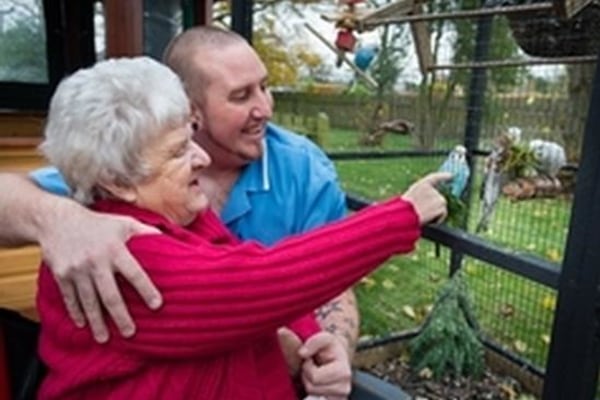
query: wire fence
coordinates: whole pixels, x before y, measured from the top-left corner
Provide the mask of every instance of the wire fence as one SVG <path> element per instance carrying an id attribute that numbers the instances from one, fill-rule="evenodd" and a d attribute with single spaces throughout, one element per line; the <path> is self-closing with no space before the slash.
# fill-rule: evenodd
<path id="1" fill-rule="evenodd" d="M 467 196 L 468 212 L 461 229 L 486 246 L 492 246 L 507 258 L 515 257 L 509 269 L 477 257 L 464 256 L 460 264 L 472 295 L 481 335 L 489 345 L 512 360 L 512 373 L 517 377 L 525 368 L 538 379 L 533 392 L 539 395 L 547 362 L 557 301 L 557 281 L 564 256 L 591 87 L 595 66 L 592 62 L 600 49 L 600 5 L 588 1 L 558 2 L 545 8 L 538 4 L 532 5 L 536 10 L 513 12 L 520 7 L 529 7 L 512 1 L 484 1 L 484 13 L 495 7 L 502 17 L 453 20 L 453 30 L 474 42 L 454 42 L 456 55 L 476 42 L 473 51 L 442 65 L 430 65 L 429 81 L 399 94 L 378 97 L 347 95 L 281 94 L 277 96 L 278 110 L 305 115 L 326 112 L 333 128 L 325 147 L 328 152 L 394 152 L 395 158 L 336 157 L 336 164 L 344 189 L 363 198 L 377 200 L 402 192 L 416 179 L 438 169 L 448 151 L 458 144 L 465 144 L 472 158 L 470 191 Z M 424 240 L 413 254 L 395 258 L 357 285 L 362 322 L 361 331 L 367 337 L 384 338 L 404 331 L 418 329 L 430 312 L 440 288 L 447 280 L 452 270 L 453 254 L 444 246 Z M 368 148 L 363 137 L 386 122 L 407 121 L 413 128 L 406 137 L 387 132 Z M 437 11 L 433 2 L 425 14 L 404 17 L 400 22 L 433 21 Z M 534 160 L 516 172 L 511 157 L 521 151 Z M 540 279 L 518 259 L 522 255 L 533 259 L 546 278 Z M 500 172 L 494 202 L 489 200 L 491 171 Z M 458 18 L 456 12 L 478 12 L 463 1 L 444 19 Z M 552 158 L 554 167 L 542 164 Z"/>
<path id="2" fill-rule="evenodd" d="M 519 376 L 525 366 L 541 379 L 547 360 L 557 293 L 555 289 L 470 257 L 464 257 L 462 265 L 473 298 L 482 336 L 518 362 L 512 366 L 514 375 Z M 383 338 L 403 331 L 418 329 L 432 308 L 439 289 L 450 274 L 450 253 L 446 248 L 423 240 L 413 254 L 392 259 L 381 269 L 361 282 L 357 287 L 362 321 L 361 331 L 365 338 Z M 483 214 L 482 191 L 486 155 L 475 157 L 467 223 L 464 230 L 510 253 L 528 254 L 538 258 L 558 270 L 563 258 L 572 204 L 572 193 L 568 190 L 546 196 L 512 199 L 501 193 L 486 231 L 475 232 Z M 402 151 L 416 151 L 420 148 L 413 137 L 387 135 L 380 150 L 400 153 L 397 158 L 373 158 L 335 161 L 344 190 L 367 199 L 376 200 L 403 192 L 413 181 L 438 168 L 446 157 L 442 154 L 458 143 L 464 143 L 464 118 L 458 117 L 467 110 L 463 100 L 462 111 L 457 107 L 449 116 L 453 116 L 429 153 L 419 156 L 401 157 Z M 510 126 L 519 126 L 524 144 L 537 138 L 564 144 L 561 132 L 553 127 L 556 120 L 569 121 L 563 93 L 556 93 L 540 99 L 529 100 L 525 94 L 494 98 L 494 112 L 483 119 L 479 149 L 483 155 L 493 149 L 494 139 Z M 328 151 L 366 150 L 357 146 L 361 132 L 347 128 L 337 129 L 333 126 Z M 574 153 L 572 165 L 575 169 L 578 155 Z M 510 125 L 505 121 L 519 121 L 519 125 Z M 541 386 L 538 379 L 538 392 Z"/>
<path id="3" fill-rule="evenodd" d="M 555 290 L 535 283 L 511 273 L 467 257 L 463 264 L 475 298 L 475 303 L 484 331 L 489 338 L 526 357 L 530 357 L 533 364 L 540 368 L 544 368 L 556 298 Z M 383 335 L 405 329 L 415 328 L 421 323 L 435 300 L 437 290 L 449 275 L 450 254 L 444 247 L 440 248 L 428 241 L 422 241 L 413 255 L 394 258 L 382 269 L 363 281 L 358 288 L 363 319 L 363 332 L 368 335 Z M 503 199 L 496 213 L 492 227 L 480 237 L 510 252 L 520 252 L 534 255 L 555 264 L 561 262 L 566 236 L 570 202 L 564 199 L 537 199 L 515 203 Z M 348 191 L 373 200 L 383 198 L 404 191 L 413 180 L 438 167 L 443 159 L 439 157 L 424 158 L 416 159 L 340 161 L 337 166 L 345 187 Z M 471 205 L 471 228 L 480 212 L 477 201 Z"/>

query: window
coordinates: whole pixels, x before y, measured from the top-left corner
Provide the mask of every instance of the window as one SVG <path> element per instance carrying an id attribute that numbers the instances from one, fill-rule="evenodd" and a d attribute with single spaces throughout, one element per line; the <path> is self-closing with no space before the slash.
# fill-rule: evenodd
<path id="1" fill-rule="evenodd" d="M 33 110 L 45 110 L 53 90 L 63 76 L 81 67 L 90 65 L 95 61 L 94 42 L 93 9 L 94 0 L 3 0 L 0 5 L 0 109 Z"/>
<path id="2" fill-rule="evenodd" d="M 182 17 L 183 13 L 181 0 L 166 0 L 160 1 L 144 0 L 144 54 L 152 57 L 160 61 L 164 50 L 171 39 L 183 29 Z"/>
<path id="3" fill-rule="evenodd" d="M 48 83 L 48 75 L 46 57 L 46 38 L 43 12 L 40 2 L 33 0 L 12 0 L 2 2 L 0 6 L 0 81 L 36 83 Z"/>

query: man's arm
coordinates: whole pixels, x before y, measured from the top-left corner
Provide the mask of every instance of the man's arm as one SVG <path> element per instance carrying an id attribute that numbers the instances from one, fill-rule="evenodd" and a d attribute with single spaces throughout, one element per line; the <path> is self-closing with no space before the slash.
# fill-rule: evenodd
<path id="1" fill-rule="evenodd" d="M 352 361 L 356 347 L 359 334 L 359 328 L 360 322 L 358 308 L 356 298 L 352 289 L 348 289 L 340 295 L 321 307 L 316 312 L 317 320 L 321 328 L 331 333 L 341 341 L 348 355 L 348 360 Z"/>
<path id="2" fill-rule="evenodd" d="M 359 316 L 356 299 L 352 290 L 348 289 L 337 297 L 319 308 L 315 312 L 316 319 L 321 329 L 330 333 L 345 351 L 346 355 L 344 359 L 350 364 L 354 354 L 358 338 L 359 330 Z M 296 332 L 286 327 L 283 327 L 278 329 L 278 338 L 287 363 L 291 376 L 296 376 L 300 369 L 303 361 L 301 356 L 297 353 L 302 344 L 302 341 Z M 335 386 L 338 382 L 332 382 Z"/>
<path id="3" fill-rule="evenodd" d="M 117 288 L 114 275 L 119 272 L 137 290 L 149 307 L 156 308 L 162 304 L 160 294 L 136 261 L 126 249 L 125 242 L 134 234 L 155 232 L 155 230 L 128 218 L 106 216 L 94 213 L 74 201 L 47 193 L 37 187 L 24 176 L 4 173 L 0 175 L 0 219 L 0 246 L 11 246 L 33 243 L 40 243 L 43 256 L 50 266 L 61 291 L 66 307 L 73 321 L 79 326 L 84 326 L 86 318 L 95 337 L 100 342 L 108 340 L 108 332 L 102 317 L 100 302 L 105 307 L 124 337 L 134 334 L 135 326 Z"/>
<path id="4" fill-rule="evenodd" d="M 4 188 L 0 192 L 0 218 L 3 222 L 0 226 L 0 245 L 5 247 L 23 245 L 37 242 L 38 234 L 41 229 L 54 214 L 51 210 L 56 209 L 55 196 L 46 196 L 22 175 L 0 173 L 0 187 Z"/>
<path id="5" fill-rule="evenodd" d="M 324 224 L 344 218 L 347 214 L 345 195 L 340 186 L 334 164 L 326 156 L 320 149 L 316 149 L 311 154 L 311 158 L 308 188 L 310 189 L 305 193 L 306 197 L 302 230 L 307 231 Z M 357 302 L 353 290 L 350 288 L 315 311 L 316 317 L 322 329 L 331 333 L 340 340 L 347 352 L 349 361 L 352 361 L 359 335 L 360 322 Z"/>

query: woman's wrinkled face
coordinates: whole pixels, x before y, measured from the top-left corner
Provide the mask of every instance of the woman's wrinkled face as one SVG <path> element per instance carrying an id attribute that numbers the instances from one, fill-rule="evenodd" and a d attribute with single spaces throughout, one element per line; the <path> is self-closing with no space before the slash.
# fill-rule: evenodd
<path id="1" fill-rule="evenodd" d="M 210 156 L 192 140 L 192 129 L 190 124 L 186 123 L 185 125 L 160 135 L 149 143 L 143 152 L 143 158 L 150 171 L 150 176 L 132 188 L 133 203 L 140 207 L 159 213 L 175 223 L 182 225 L 186 225 L 193 221 L 198 212 L 208 207 L 208 199 L 199 186 L 199 175 L 201 170 L 210 164 Z"/>

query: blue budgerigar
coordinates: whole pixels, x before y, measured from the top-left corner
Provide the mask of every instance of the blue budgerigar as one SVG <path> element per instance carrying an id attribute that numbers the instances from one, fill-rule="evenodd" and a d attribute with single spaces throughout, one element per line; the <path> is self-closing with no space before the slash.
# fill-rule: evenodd
<path id="1" fill-rule="evenodd" d="M 372 63 L 379 49 L 376 45 L 371 45 L 358 48 L 355 53 L 354 60 L 355 65 L 362 71 L 366 71 Z"/>
<path id="2" fill-rule="evenodd" d="M 466 148 L 461 145 L 457 145 L 450 153 L 439 169 L 440 172 L 448 172 L 452 174 L 453 178 L 449 184 L 452 195 L 460 199 L 464 191 L 470 174 L 470 170 L 466 160 Z"/>

